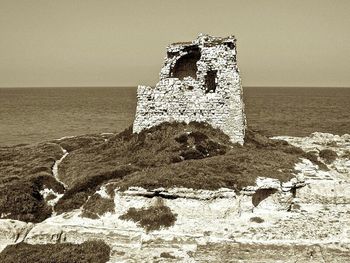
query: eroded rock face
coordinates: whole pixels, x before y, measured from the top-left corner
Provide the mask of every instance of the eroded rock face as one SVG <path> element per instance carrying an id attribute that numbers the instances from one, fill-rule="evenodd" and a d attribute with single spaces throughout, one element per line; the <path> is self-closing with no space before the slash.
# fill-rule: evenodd
<path id="1" fill-rule="evenodd" d="M 6 247 L 7 245 L 22 242 L 31 229 L 33 228 L 34 224 L 15 220 L 7 219 L 1 219 L 0 222 L 0 251 Z"/>
<path id="2" fill-rule="evenodd" d="M 114 196 L 115 211 L 105 213 L 97 219 L 82 218 L 80 209 L 49 218 L 43 222 L 30 226 L 18 221 L 0 220 L 1 246 L 22 241 L 35 244 L 65 242 L 81 243 L 91 239 L 101 239 L 111 246 L 111 258 L 109 262 L 131 261 L 140 262 L 156 261 L 161 262 L 230 262 L 239 259 L 245 262 L 323 262 L 346 262 L 350 255 L 350 179 L 350 173 L 338 171 L 337 163 L 346 168 L 349 160 L 347 153 L 350 148 L 349 139 L 346 135 L 342 137 L 318 134 L 306 138 L 284 137 L 284 139 L 306 150 L 315 152 L 330 147 L 337 153 L 338 157 L 334 162 L 328 165 L 329 171 L 324 171 L 307 159 L 302 159 L 295 166 L 295 178 L 284 183 L 272 178 L 257 178 L 255 185 L 246 187 L 239 192 L 224 188 L 215 191 L 180 188 L 146 190 L 142 188 L 132 187 L 125 191 L 116 190 Z M 119 218 L 131 208 L 145 208 L 156 205 L 160 198 L 176 217 L 176 222 L 171 226 L 148 232 L 133 221 L 123 220 Z M 106 192 L 106 186 L 96 192 L 103 197 L 110 197 Z"/>
<path id="3" fill-rule="evenodd" d="M 194 42 L 170 44 L 167 49 L 167 56 L 160 74 L 160 80 L 154 88 L 146 86 L 139 86 L 137 93 L 138 99 L 133 131 L 137 133 L 144 129 L 166 122 L 178 121 L 188 123 L 192 121 L 210 123 L 214 128 L 219 128 L 230 136 L 232 142 L 243 144 L 245 129 L 245 118 L 241 82 L 236 61 L 236 39 L 232 36 L 225 38 L 214 37 L 200 34 Z"/>

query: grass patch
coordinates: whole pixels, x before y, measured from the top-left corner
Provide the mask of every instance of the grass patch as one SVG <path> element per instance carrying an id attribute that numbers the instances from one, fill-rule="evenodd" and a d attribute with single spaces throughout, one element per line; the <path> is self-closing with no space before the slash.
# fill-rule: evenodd
<path id="1" fill-rule="evenodd" d="M 319 152 L 319 156 L 328 164 L 330 164 L 335 161 L 338 156 L 337 153 L 330 149 L 324 149 Z"/>
<path id="2" fill-rule="evenodd" d="M 135 208 L 130 208 L 126 213 L 119 217 L 120 219 L 125 220 L 131 220 L 135 222 L 140 226 L 144 228 L 147 232 L 161 229 L 163 227 L 167 228 L 173 226 L 176 220 L 176 215 L 172 213 L 169 207 L 165 206 L 161 201 L 159 204 L 146 208 L 137 209 Z"/>
<path id="3" fill-rule="evenodd" d="M 79 263 L 86 263 L 90 262 L 99 263 L 106 263 L 109 259 L 110 247 L 101 241 L 88 241 L 81 244 L 73 244 L 69 243 L 37 245 L 22 243 L 7 246 L 0 254 L 0 262 L 13 263 L 66 263 L 70 262 Z"/>

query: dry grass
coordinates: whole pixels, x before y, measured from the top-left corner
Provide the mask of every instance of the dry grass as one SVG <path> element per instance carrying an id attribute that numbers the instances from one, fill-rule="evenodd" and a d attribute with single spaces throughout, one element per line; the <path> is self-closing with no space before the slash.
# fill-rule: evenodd
<path id="1" fill-rule="evenodd" d="M 69 243 L 55 244 L 35 245 L 22 243 L 7 246 L 0 254 L 0 262 L 13 263 L 85 263 L 106 263 L 109 259 L 110 247 L 101 241 L 88 241 L 81 244 L 73 244 Z"/>

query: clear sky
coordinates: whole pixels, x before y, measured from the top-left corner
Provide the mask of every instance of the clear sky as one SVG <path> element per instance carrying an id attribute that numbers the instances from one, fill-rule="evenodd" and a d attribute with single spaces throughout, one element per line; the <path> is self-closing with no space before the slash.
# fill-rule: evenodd
<path id="1" fill-rule="evenodd" d="M 158 74 L 164 58 L 166 45 L 172 42 L 192 40 L 201 32 L 219 36 L 235 35 L 238 40 L 238 63 L 241 71 L 244 86 L 350 86 L 350 0 L 344 0 L 220 0 L 124 0 L 0 0 L 0 87 L 75 86 L 135 86 L 139 84 L 154 85 L 158 79 Z"/>

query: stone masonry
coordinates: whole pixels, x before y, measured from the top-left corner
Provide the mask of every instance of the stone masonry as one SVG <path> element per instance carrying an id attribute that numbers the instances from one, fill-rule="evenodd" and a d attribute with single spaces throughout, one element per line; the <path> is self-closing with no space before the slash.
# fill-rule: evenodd
<path id="1" fill-rule="evenodd" d="M 161 123 L 175 121 L 188 123 L 192 121 L 201 122 L 206 122 L 226 133 L 230 137 L 232 142 L 243 144 L 246 125 L 242 95 L 241 81 L 236 61 L 236 40 L 234 36 L 223 38 L 201 34 L 192 42 L 173 43 L 167 47 L 167 56 L 160 73 L 160 80 L 154 88 L 147 86 L 138 85 L 137 96 L 138 100 L 133 130 L 136 133 Z"/>

